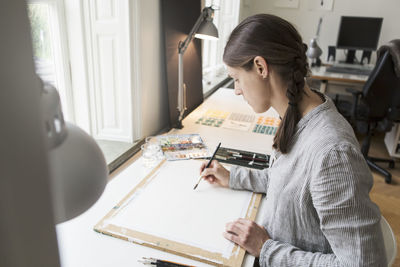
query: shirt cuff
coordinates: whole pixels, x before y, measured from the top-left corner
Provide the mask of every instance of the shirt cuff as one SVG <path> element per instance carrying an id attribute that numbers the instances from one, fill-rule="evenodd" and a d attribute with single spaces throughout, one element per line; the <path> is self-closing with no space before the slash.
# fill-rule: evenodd
<path id="1" fill-rule="evenodd" d="M 230 175 L 229 184 L 229 188 L 236 189 L 237 189 L 237 185 L 238 183 L 237 178 L 238 180 L 237 173 L 237 169 L 240 167 L 236 166 L 232 166 L 230 169 Z"/>
<path id="2" fill-rule="evenodd" d="M 271 239 L 269 239 L 263 244 L 262 248 L 260 252 L 259 260 L 260 266 L 267 266 L 266 257 L 267 256 L 265 256 L 268 249 L 272 246 L 275 241 Z"/>

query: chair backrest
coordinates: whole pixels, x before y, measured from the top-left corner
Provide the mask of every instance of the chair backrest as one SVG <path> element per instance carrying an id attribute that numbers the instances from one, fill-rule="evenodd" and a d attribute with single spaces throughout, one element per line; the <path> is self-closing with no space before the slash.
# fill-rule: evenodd
<path id="1" fill-rule="evenodd" d="M 366 103 L 369 108 L 368 116 L 370 120 L 374 120 L 377 121 L 386 118 L 392 121 L 400 120 L 400 78 L 396 76 L 394 69 L 394 65 L 390 52 L 386 51 L 378 59 L 376 64 L 363 88 L 363 102 Z"/>
<path id="2" fill-rule="evenodd" d="M 394 234 L 389 224 L 386 219 L 382 216 L 381 218 L 381 222 L 380 223 L 383 235 L 385 248 L 388 265 L 390 267 L 394 262 L 396 257 L 397 249 L 396 239 Z"/>

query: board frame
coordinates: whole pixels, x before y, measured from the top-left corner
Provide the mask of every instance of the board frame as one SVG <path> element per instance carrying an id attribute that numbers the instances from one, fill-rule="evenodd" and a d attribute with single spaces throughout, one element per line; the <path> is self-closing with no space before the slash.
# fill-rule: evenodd
<path id="1" fill-rule="evenodd" d="M 99 233 L 118 238 L 131 242 L 160 250 L 178 255 L 209 264 L 220 266 L 229 266 L 236 267 L 241 266 L 246 251 L 235 243 L 230 258 L 223 257 L 221 253 L 212 252 L 201 248 L 178 242 L 166 239 L 161 237 L 114 225 L 108 221 L 117 214 L 136 191 L 141 189 L 153 179 L 157 177 L 155 174 L 160 167 L 167 161 L 163 160 L 133 189 L 115 206 L 94 226 L 94 230 Z M 263 195 L 259 193 L 252 193 L 251 199 L 244 218 L 254 221 Z"/>

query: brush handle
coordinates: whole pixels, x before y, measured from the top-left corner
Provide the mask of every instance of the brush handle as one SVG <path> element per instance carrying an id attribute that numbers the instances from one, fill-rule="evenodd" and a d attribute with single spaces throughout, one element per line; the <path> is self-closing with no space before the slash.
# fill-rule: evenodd
<path id="1" fill-rule="evenodd" d="M 216 148 L 212 156 L 208 162 L 205 168 L 206 169 L 207 167 L 208 169 L 210 165 L 216 154 L 218 150 L 221 145 L 221 141 Z M 200 182 L 202 178 L 202 177 L 201 175 L 198 181 L 194 187 L 193 190 L 195 190 Z"/>
<path id="2" fill-rule="evenodd" d="M 209 167 L 217 152 L 221 144 L 221 142 L 220 142 L 214 152 L 212 156 L 207 164 L 205 168 L 209 168 Z"/>
<path id="3" fill-rule="evenodd" d="M 181 264 L 177 263 L 163 260 L 157 260 L 156 262 L 156 266 L 159 267 L 193 267 L 189 265 Z"/>

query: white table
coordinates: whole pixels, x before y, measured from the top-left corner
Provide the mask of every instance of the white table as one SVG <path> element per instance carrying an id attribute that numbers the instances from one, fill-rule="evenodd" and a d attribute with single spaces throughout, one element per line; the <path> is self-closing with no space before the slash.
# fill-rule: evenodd
<path id="1" fill-rule="evenodd" d="M 368 75 L 360 75 L 341 73 L 337 73 L 327 72 L 326 70 L 326 66 L 323 66 L 319 67 L 312 67 L 311 70 L 312 73 L 311 76 L 312 79 L 320 80 L 322 81 L 320 89 L 321 93 L 325 93 L 329 82 L 333 82 L 337 83 L 348 84 L 360 85 L 361 86 L 367 81 L 368 77 Z"/>
<path id="2" fill-rule="evenodd" d="M 132 266 L 145 266 L 137 261 L 143 257 L 153 257 L 198 266 L 212 266 L 168 253 L 97 233 L 93 229 L 94 225 L 107 213 L 151 171 L 143 166 L 141 157 L 117 174 L 107 185 L 101 197 L 88 211 L 73 219 L 56 226 L 60 255 L 62 266 L 69 267 L 88 267 L 115 266 L 119 267 Z M 237 112 L 256 115 L 241 96 L 235 96 L 232 89 L 220 89 L 183 120 L 184 129 L 173 129 L 170 133 L 199 133 L 211 150 L 221 141 L 223 146 L 262 153 L 269 152 L 272 146 L 272 136 L 267 135 L 213 127 L 196 124 L 196 120 L 208 109 L 220 109 Z M 253 266 L 254 256 L 246 255 L 242 266 Z M 271 110 L 260 115 L 277 117 L 277 113 Z M 263 215 L 259 211 L 256 221 L 260 221 Z M 260 210 L 264 207 L 262 202 Z"/>

